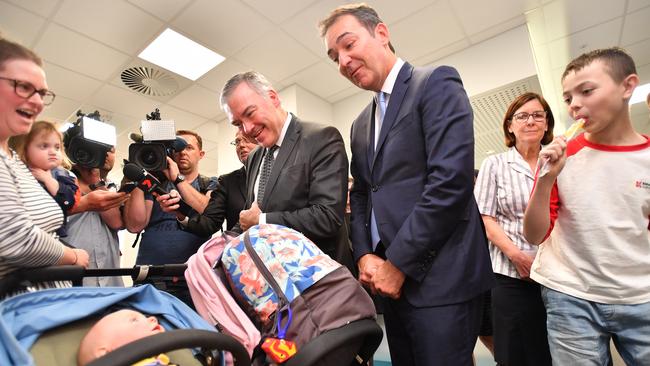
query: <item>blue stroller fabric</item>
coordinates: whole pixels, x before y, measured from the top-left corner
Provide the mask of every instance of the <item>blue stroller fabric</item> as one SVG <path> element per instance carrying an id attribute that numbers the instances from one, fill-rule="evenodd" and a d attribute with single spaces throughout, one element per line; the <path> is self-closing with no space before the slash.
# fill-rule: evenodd
<path id="1" fill-rule="evenodd" d="M 35 365 L 29 350 L 41 334 L 48 330 L 95 314 L 99 314 L 117 305 L 139 311 L 143 313 L 157 316 L 165 329 L 187 328 L 217 331 L 209 324 L 185 304 L 171 295 L 157 290 L 151 284 L 130 288 L 105 287 L 101 288 L 79 287 L 60 289 L 51 289 L 17 295 L 0 303 L 0 365 Z"/>

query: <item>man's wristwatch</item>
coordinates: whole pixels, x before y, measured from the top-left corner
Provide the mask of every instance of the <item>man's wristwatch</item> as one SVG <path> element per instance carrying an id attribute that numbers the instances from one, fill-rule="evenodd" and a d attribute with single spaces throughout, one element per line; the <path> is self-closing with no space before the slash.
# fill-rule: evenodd
<path id="1" fill-rule="evenodd" d="M 174 183 L 174 185 L 178 186 L 180 183 L 185 181 L 185 176 L 181 174 L 178 174 L 177 177 L 173 183 Z"/>

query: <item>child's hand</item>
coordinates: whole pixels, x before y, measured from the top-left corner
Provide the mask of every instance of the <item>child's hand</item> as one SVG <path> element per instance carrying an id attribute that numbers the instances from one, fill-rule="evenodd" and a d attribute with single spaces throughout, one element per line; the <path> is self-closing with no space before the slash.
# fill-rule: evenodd
<path id="1" fill-rule="evenodd" d="M 30 168 L 30 170 L 35 179 L 45 185 L 46 189 L 50 195 L 55 196 L 59 188 L 59 184 L 57 180 L 52 176 L 50 170 L 45 170 L 38 168 Z"/>
<path id="2" fill-rule="evenodd" d="M 30 170 L 33 176 L 39 181 L 45 183 L 47 180 L 54 179 L 51 175 L 50 171 L 48 170 L 44 170 L 39 168 L 31 167 Z"/>
<path id="3" fill-rule="evenodd" d="M 565 136 L 558 136 L 548 145 L 541 150 L 539 155 L 540 159 L 548 159 L 548 164 L 549 170 L 546 176 L 554 180 L 559 174 L 563 168 L 566 161 L 566 150 L 567 144 Z"/>

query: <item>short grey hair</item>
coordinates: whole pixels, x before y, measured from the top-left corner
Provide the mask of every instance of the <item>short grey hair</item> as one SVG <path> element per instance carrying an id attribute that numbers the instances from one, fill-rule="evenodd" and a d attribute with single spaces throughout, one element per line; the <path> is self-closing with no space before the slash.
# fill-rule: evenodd
<path id="1" fill-rule="evenodd" d="M 228 101 L 234 91 L 243 81 L 257 93 L 265 98 L 269 99 L 268 92 L 273 89 L 271 84 L 261 73 L 254 71 L 249 71 L 247 72 L 239 73 L 233 76 L 227 81 L 222 90 L 220 98 L 221 109 L 231 118 L 232 114 L 228 105 Z"/>

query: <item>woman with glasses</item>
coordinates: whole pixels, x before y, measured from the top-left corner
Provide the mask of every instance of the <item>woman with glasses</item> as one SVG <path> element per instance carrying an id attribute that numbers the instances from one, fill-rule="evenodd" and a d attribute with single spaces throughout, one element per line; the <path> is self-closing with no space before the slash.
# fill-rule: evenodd
<path id="1" fill-rule="evenodd" d="M 534 93 L 525 93 L 514 100 L 510 105 L 503 120 L 503 129 L 507 151 L 487 158 L 481 165 L 474 192 L 490 244 L 490 254 L 497 285 L 492 291 L 492 317 L 495 361 L 500 365 L 551 365 L 546 329 L 546 315 L 538 284 L 528 278 L 537 247 L 527 242 L 523 235 L 523 217 L 534 181 L 538 156 L 542 146 L 551 142 L 553 138 L 554 119 L 549 106 L 542 96 Z"/>
<path id="2" fill-rule="evenodd" d="M 27 134 L 43 108 L 54 100 L 54 93 L 48 90 L 41 59 L 31 51 L 16 43 L 0 38 L 0 195 L 3 200 L 0 216 L 0 281 L 12 272 L 24 268 L 67 264 L 88 265 L 88 255 L 84 250 L 67 248 L 53 235 L 63 222 L 63 214 L 57 203 L 39 184 L 13 150 L 9 148 L 9 139 L 14 136 Z M 40 287 L 51 287 L 57 284 L 46 284 Z"/>

